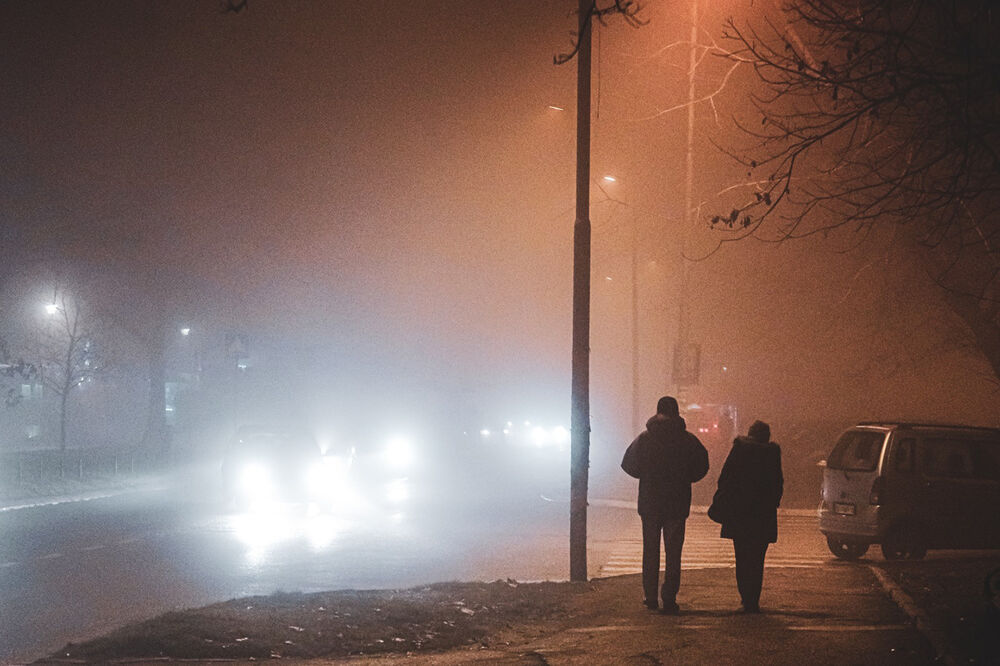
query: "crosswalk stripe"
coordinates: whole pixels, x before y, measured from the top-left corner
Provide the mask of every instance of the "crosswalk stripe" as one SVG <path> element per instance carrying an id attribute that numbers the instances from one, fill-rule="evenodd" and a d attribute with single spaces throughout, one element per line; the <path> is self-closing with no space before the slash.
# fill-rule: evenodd
<path id="1" fill-rule="evenodd" d="M 819 532 L 815 515 L 793 515 L 779 515 L 779 542 L 770 546 L 765 562 L 765 568 L 814 568 L 827 565 L 833 559 L 826 550 Z M 735 568 L 732 540 L 720 538 L 720 527 L 701 514 L 693 513 L 688 521 L 681 561 L 681 570 Z M 641 573 L 642 565 L 642 541 L 640 536 L 630 536 L 619 539 L 597 576 L 608 576 Z M 785 535 L 785 542 L 795 542 L 796 550 L 789 553 L 790 546 L 783 545 L 781 535 Z M 661 549 L 660 566 L 662 571 L 665 559 Z M 807 552 L 800 552 L 803 543 L 807 544 Z M 794 532 L 796 538 L 790 538 Z"/>

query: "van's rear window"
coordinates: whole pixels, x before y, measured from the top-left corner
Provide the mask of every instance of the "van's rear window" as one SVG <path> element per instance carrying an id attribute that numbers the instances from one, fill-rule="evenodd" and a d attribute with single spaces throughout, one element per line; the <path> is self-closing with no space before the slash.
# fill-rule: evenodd
<path id="1" fill-rule="evenodd" d="M 885 433 L 858 431 L 847 431 L 839 440 L 828 458 L 827 464 L 828 468 L 854 471 L 873 471 L 876 467 L 885 437 Z"/>

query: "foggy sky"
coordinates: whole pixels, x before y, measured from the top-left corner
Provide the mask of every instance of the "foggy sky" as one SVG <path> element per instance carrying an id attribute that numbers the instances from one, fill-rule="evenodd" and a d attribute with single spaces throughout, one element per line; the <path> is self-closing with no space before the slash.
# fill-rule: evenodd
<path id="1" fill-rule="evenodd" d="M 108 246 L 147 261 L 165 263 L 209 287 L 214 312 L 232 327 L 297 338 L 344 353 L 384 350 L 386 363 L 406 359 L 415 371 L 481 391 L 486 401 L 502 390 L 547 396 L 568 413 L 574 168 L 575 65 L 553 66 L 552 56 L 569 48 L 576 1 L 314 3 L 256 0 L 242 14 L 220 14 L 217 1 L 72 3 L 21 0 L 0 4 L 0 119 L 5 129 L 0 141 L 0 213 L 9 229 L 40 224 L 66 224 L 108 235 Z M 636 30 L 612 20 L 595 35 L 594 205 L 592 387 L 595 433 L 604 439 L 625 438 L 631 427 L 631 229 L 639 228 L 641 403 L 651 412 L 657 396 L 669 390 L 669 354 L 676 332 L 678 298 L 690 299 L 693 333 L 704 350 L 702 400 L 737 402 L 747 419 L 920 417 L 991 423 L 998 398 L 987 382 L 967 380 L 982 367 L 949 354 L 896 373 L 870 372 L 875 350 L 895 351 L 909 342 L 903 332 L 883 332 L 877 315 L 889 313 L 924 336 L 920 321 L 937 317 L 925 292 L 879 277 L 878 246 L 845 255 L 836 241 L 774 246 L 752 241 L 731 245 L 690 267 L 689 280 L 681 282 L 681 256 L 704 257 L 719 241 L 705 226 L 712 194 L 740 172 L 711 146 L 731 133 L 731 117 L 745 107 L 749 76 L 735 76 L 724 94 L 697 107 L 695 199 L 707 206 L 695 229 L 682 228 L 686 112 L 659 113 L 686 99 L 688 15 L 674 3 L 650 1 L 642 13 L 648 24 Z M 719 38 L 725 15 L 760 11 L 748 0 L 702 6 L 699 24 L 706 44 Z M 713 89 L 726 68 L 707 58 L 697 83 L 701 95 Z M 604 174 L 616 175 L 618 184 L 596 187 Z"/>

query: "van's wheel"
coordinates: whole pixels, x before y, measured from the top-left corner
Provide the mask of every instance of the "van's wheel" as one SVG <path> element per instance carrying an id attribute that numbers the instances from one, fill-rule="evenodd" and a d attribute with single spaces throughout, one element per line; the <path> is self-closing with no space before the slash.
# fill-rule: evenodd
<path id="1" fill-rule="evenodd" d="M 868 551 L 869 547 L 868 543 L 853 541 L 846 541 L 832 535 L 827 535 L 826 539 L 828 547 L 833 554 L 839 559 L 851 561 L 859 559 Z"/>
<path id="2" fill-rule="evenodd" d="M 919 529 L 911 525 L 901 525 L 890 530 L 882 539 L 881 550 L 885 560 L 916 560 L 923 559 L 926 554 L 927 549 Z"/>

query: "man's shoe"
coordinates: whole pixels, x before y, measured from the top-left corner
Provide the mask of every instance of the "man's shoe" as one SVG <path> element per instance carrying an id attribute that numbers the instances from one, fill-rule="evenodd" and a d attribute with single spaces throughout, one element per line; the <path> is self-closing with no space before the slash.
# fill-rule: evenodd
<path id="1" fill-rule="evenodd" d="M 660 609 L 660 613 L 666 615 L 679 615 L 680 609 L 676 602 L 664 602 L 663 608 Z"/>
<path id="2" fill-rule="evenodd" d="M 759 605 L 755 604 L 744 604 L 742 609 L 743 613 L 750 614 L 757 614 L 761 613 Z"/>
<path id="3" fill-rule="evenodd" d="M 649 610 L 658 610 L 659 607 L 657 601 L 644 600 L 643 603 Z"/>

